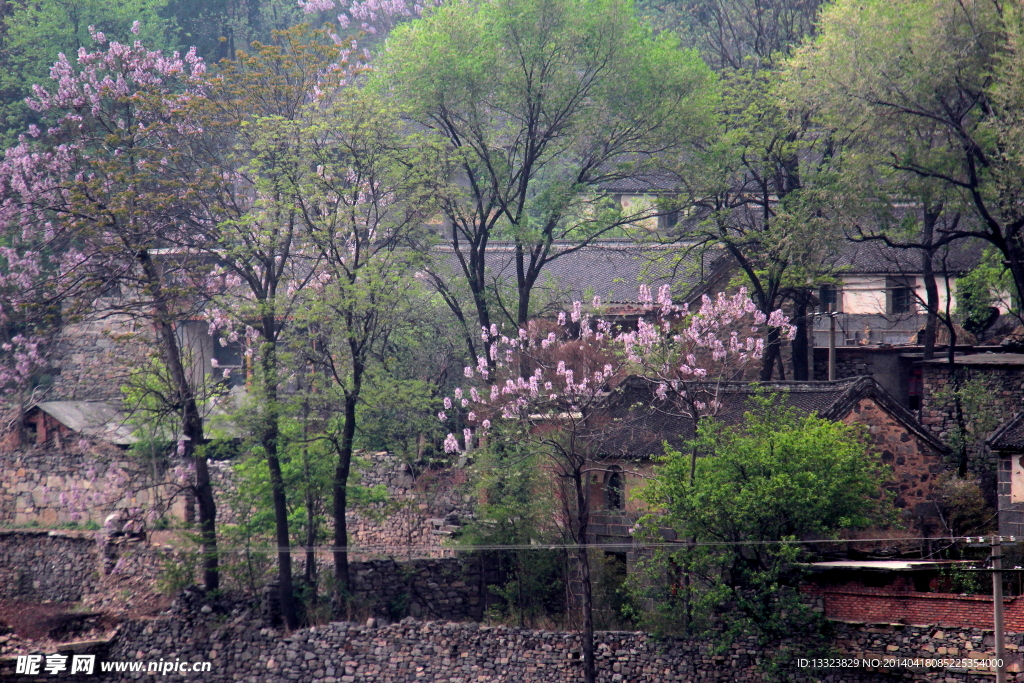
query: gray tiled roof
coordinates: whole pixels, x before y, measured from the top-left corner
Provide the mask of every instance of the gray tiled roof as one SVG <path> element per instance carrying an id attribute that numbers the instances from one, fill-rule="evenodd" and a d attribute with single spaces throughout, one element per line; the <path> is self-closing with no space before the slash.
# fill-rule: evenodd
<path id="1" fill-rule="evenodd" d="M 718 253 L 699 254 L 680 245 L 651 245 L 614 241 L 603 241 L 562 255 L 545 265 L 534 291 L 534 300 L 546 299 L 565 302 L 576 300 L 589 301 L 594 295 L 606 302 L 633 302 L 637 300 L 639 284 L 647 284 L 653 289 L 663 284 L 671 284 L 676 294 L 684 296 L 704 281 L 720 257 Z M 488 285 L 492 286 L 496 282 L 505 287 L 515 287 L 516 269 L 512 244 L 505 242 L 493 242 L 488 245 L 486 265 Z M 433 248 L 435 268 L 446 281 L 458 282 L 462 276 L 457 257 L 450 246 Z M 569 245 L 556 245 L 556 249 L 567 249 Z"/>
<path id="2" fill-rule="evenodd" d="M 987 444 L 994 450 L 1001 451 L 1015 451 L 1019 452 L 1024 451 L 1024 413 L 1019 413 L 1008 422 L 1002 426 L 987 440 Z"/>
<path id="3" fill-rule="evenodd" d="M 860 242 L 842 241 L 834 266 L 841 272 L 871 274 L 905 275 L 917 274 L 922 271 L 922 259 L 920 250 L 890 247 L 879 241 Z M 934 259 L 933 266 L 937 272 L 946 271 L 953 273 L 964 273 L 975 267 L 980 261 L 986 244 L 976 239 L 964 239 L 939 250 Z"/>
<path id="4" fill-rule="evenodd" d="M 760 388 L 777 393 L 780 405 L 793 408 L 800 414 L 815 413 L 826 419 L 840 420 L 850 413 L 861 399 L 868 397 L 873 399 L 905 428 L 939 452 L 946 452 L 948 448 L 921 426 L 916 417 L 870 377 L 858 377 L 831 382 L 803 382 L 779 381 L 756 384 L 748 382 L 724 382 L 719 385 L 718 399 L 722 405 L 714 418 L 728 425 L 741 424 L 745 413 L 754 408 L 753 398 Z M 601 449 L 607 456 L 631 459 L 644 459 L 662 454 L 664 441 L 678 449 L 694 436 L 694 420 L 669 403 L 656 400 L 653 393 L 655 385 L 647 379 L 631 378 L 622 385 L 622 392 L 609 411 L 616 427 L 608 431 L 612 436 L 601 441 Z"/>

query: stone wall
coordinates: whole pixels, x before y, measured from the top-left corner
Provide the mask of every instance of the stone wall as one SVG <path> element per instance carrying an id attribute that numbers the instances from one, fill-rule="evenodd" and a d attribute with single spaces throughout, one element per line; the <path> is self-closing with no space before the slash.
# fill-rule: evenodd
<path id="1" fill-rule="evenodd" d="M 858 402 L 844 420 L 848 424 L 861 424 L 867 426 L 872 449 L 880 455 L 882 464 L 892 467 L 894 481 L 888 488 L 895 494 L 894 505 L 904 513 L 901 521 L 907 528 L 917 531 L 928 531 L 923 525 L 936 527 L 930 531 L 939 531 L 937 512 L 934 502 L 936 480 L 947 468 L 943 455 L 935 451 L 921 438 L 917 437 L 870 398 L 864 398 Z"/>
<path id="2" fill-rule="evenodd" d="M 999 427 L 1024 408 L 1024 367 L 1017 365 L 958 365 L 956 369 L 962 381 L 975 381 L 980 383 L 981 404 L 966 416 L 980 432 L 967 442 L 968 468 L 979 477 L 990 506 L 996 507 L 997 497 L 998 459 L 983 442 Z M 952 395 L 952 374 L 948 365 L 941 362 L 923 363 L 923 385 L 921 422 L 934 434 L 948 444 L 956 426 L 956 417 Z"/>
<path id="3" fill-rule="evenodd" d="M 8 600 L 70 602 L 80 600 L 90 584 L 94 583 L 99 571 L 97 543 L 93 536 L 49 531 L 0 531 L 0 599 Z"/>
<path id="4" fill-rule="evenodd" d="M 957 365 L 962 381 L 977 381 L 981 383 L 983 395 L 984 422 L 989 427 L 983 437 L 987 438 L 993 431 L 1024 408 L 1024 366 L 975 365 Z M 951 395 L 952 381 L 949 365 L 942 363 L 930 362 L 923 364 L 923 390 L 921 420 L 937 437 L 947 442 L 956 423 L 953 400 Z"/>
<path id="5" fill-rule="evenodd" d="M 34 449 L 0 450 L 0 524 L 13 525 L 37 524 L 51 526 L 92 521 L 100 525 L 113 508 L 147 508 L 155 504 L 164 505 L 171 492 L 170 487 L 143 487 L 142 463 L 113 446 L 100 447 L 100 451 L 82 451 L 78 444 L 61 451 Z M 132 476 L 119 490 L 112 475 L 116 470 Z M 178 500 L 171 513 L 181 520 L 184 514 L 184 500 Z M 78 490 L 77 504 L 69 501 L 68 496 Z"/>
<path id="6" fill-rule="evenodd" d="M 77 400 L 104 401 L 120 404 L 123 398 L 121 388 L 127 381 L 130 371 L 142 367 L 152 352 L 149 327 L 124 315 L 109 315 L 96 320 L 89 320 L 64 326 L 52 361 L 59 370 L 54 379 L 53 385 L 45 400 Z"/>
<path id="7" fill-rule="evenodd" d="M 406 616 L 450 621 L 481 620 L 484 614 L 485 579 L 488 575 L 479 559 L 465 556 L 461 558 L 424 559 L 401 562 L 390 560 L 379 560 L 351 563 L 349 569 L 355 601 L 360 607 L 377 617 L 391 622 Z"/>
<path id="8" fill-rule="evenodd" d="M 282 635 L 240 607 L 225 613 L 215 608 L 208 612 L 125 623 L 102 661 L 211 662 L 211 671 L 200 675 L 205 682 L 283 683 L 296 680 L 314 683 L 409 683 L 432 680 L 453 683 L 577 683 L 581 678 L 578 634 L 462 624 L 421 622 L 410 619 L 383 627 L 338 622 Z M 759 647 L 754 639 L 742 639 L 719 651 L 711 639 L 695 640 L 659 639 L 637 632 L 600 632 L 596 634 L 598 680 L 603 683 L 768 682 L 764 667 L 784 649 Z M 939 629 L 924 626 L 858 625 L 837 623 L 834 656 L 882 659 L 955 657 L 984 658 L 991 655 L 992 634 L 978 629 Z M 817 670 L 791 663 L 780 670 L 783 679 L 795 683 L 880 683 L 893 680 L 958 683 L 992 676 L 966 667 L 852 667 Z M 783 645 L 793 658 L 821 656 L 822 650 L 808 639 L 796 637 Z M 1011 634 L 1008 638 L 1009 682 L 1024 681 L 1016 653 L 1023 637 Z M 149 680 L 150 673 L 113 673 L 90 680 L 115 681 Z M 55 679 L 12 677 L 8 679 L 20 683 Z M 160 678 L 179 680 L 197 676 L 168 673 Z M 11 674 L 11 662 L 2 662 L 0 675 Z"/>
<path id="9" fill-rule="evenodd" d="M 455 551 L 443 544 L 459 526 L 472 516 L 475 502 L 467 485 L 467 472 L 459 467 L 416 471 L 398 458 L 387 453 L 374 453 L 363 456 L 369 459 L 370 467 L 361 472 L 360 484 L 366 486 L 384 485 L 389 500 L 362 512 L 351 511 L 347 517 L 350 544 L 370 549 L 372 553 L 406 558 L 421 557 L 453 557 Z"/>

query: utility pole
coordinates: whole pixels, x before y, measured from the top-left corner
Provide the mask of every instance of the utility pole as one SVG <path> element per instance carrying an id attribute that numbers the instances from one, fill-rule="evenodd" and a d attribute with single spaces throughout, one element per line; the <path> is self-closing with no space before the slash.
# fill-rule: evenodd
<path id="1" fill-rule="evenodd" d="M 1001 564 L 1002 558 L 1001 537 L 997 534 L 992 537 L 991 553 L 992 571 L 994 631 L 996 670 L 996 683 L 1006 683 L 1006 676 L 1004 664 L 1005 653 L 1004 638 L 1003 594 Z"/>
<path id="2" fill-rule="evenodd" d="M 832 303 L 828 307 L 828 314 L 830 322 L 829 343 L 828 368 L 828 380 L 831 382 L 836 380 L 836 350 L 835 339 L 836 329 L 835 314 Z"/>

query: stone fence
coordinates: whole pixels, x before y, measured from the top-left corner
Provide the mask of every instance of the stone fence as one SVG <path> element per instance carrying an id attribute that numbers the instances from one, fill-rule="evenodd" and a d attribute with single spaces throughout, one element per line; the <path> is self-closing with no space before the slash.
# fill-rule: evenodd
<path id="1" fill-rule="evenodd" d="M 160 680 L 202 680 L 208 683 L 288 683 L 295 680 L 313 683 L 576 683 L 581 680 L 581 652 L 578 634 L 485 626 L 474 623 L 419 622 L 410 618 L 387 626 L 339 622 L 282 634 L 242 607 L 231 610 L 194 604 L 190 613 L 124 623 L 114 641 L 98 656 L 99 661 L 142 662 L 143 672 L 103 673 L 88 679 L 113 683 L 150 679 L 149 662 L 209 663 L 209 670 L 200 674 L 164 673 Z M 760 683 L 781 679 L 795 683 L 881 683 L 896 680 L 921 682 L 963 683 L 992 679 L 990 670 L 965 666 L 963 661 L 991 657 L 991 633 L 975 629 L 938 630 L 923 626 L 859 625 L 838 623 L 831 657 L 847 659 L 847 665 L 816 669 L 799 661 L 824 651 L 811 640 L 797 636 L 780 646 L 762 647 L 752 638 L 738 640 L 721 649 L 711 640 L 660 639 L 634 632 L 600 632 L 596 634 L 598 680 L 602 683 L 678 683 L 717 682 Z M 0 677 L 19 683 L 61 679 L 57 677 L 14 677 L 12 660 L 0 661 Z M 937 659 L 936 643 L 951 653 L 941 665 L 907 663 L 905 659 Z M 1015 653 L 1011 655 L 1009 682 L 1024 681 Z M 1014 653 L 1023 641 L 1021 635 L 1010 635 L 1010 650 Z M 778 666 L 772 677 L 766 671 Z M 848 663 L 855 656 L 860 665 Z"/>
<path id="2" fill-rule="evenodd" d="M 112 509 L 147 509 L 153 506 L 163 508 L 173 499 L 170 515 L 180 519 L 185 517 L 185 496 L 173 497 L 178 487 L 169 483 L 153 486 L 141 485 L 151 481 L 137 473 L 147 465 L 113 447 L 106 446 L 101 453 L 83 451 L 76 445 L 65 450 L 52 450 L 32 448 L 9 450 L 0 449 L 0 523 L 10 525 L 38 524 L 44 526 L 91 522 L 101 524 Z M 120 482 L 117 477 L 123 474 L 132 478 L 134 482 Z M 74 503 L 67 500 L 69 496 L 78 500 Z"/>
<path id="3" fill-rule="evenodd" d="M 0 599 L 40 602 L 71 602 L 80 600 L 99 572 L 97 543 L 92 535 L 70 534 L 42 531 L 0 531 Z"/>

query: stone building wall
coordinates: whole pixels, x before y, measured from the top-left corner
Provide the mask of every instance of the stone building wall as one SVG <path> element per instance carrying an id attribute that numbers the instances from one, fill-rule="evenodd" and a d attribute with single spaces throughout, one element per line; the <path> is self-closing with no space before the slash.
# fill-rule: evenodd
<path id="1" fill-rule="evenodd" d="M 0 450 L 0 524 L 19 526 L 34 524 L 45 526 L 92 522 L 100 525 L 113 509 L 145 509 L 155 504 L 163 505 L 174 490 L 174 486 L 146 487 L 142 472 L 145 465 L 115 447 L 89 446 L 97 450 L 83 451 L 76 443 L 61 451 L 38 449 Z M 179 496 L 170 512 L 172 516 L 184 519 L 184 499 Z M 116 474 L 132 475 L 122 482 Z"/>
<path id="2" fill-rule="evenodd" d="M 382 627 L 341 622 L 280 634 L 242 609 L 226 613 L 192 614 L 125 623 L 101 661 L 151 662 L 210 662 L 210 670 L 200 675 L 208 683 L 282 683 L 299 680 L 314 683 L 410 683 L 429 680 L 464 683 L 577 683 L 581 678 L 579 636 L 571 633 L 407 620 Z M 782 679 L 796 683 L 882 683 L 888 681 L 962 683 L 992 677 L 991 671 L 963 666 L 883 665 L 886 660 L 984 659 L 992 657 L 992 633 L 977 629 L 942 629 L 926 626 L 836 623 L 831 657 L 866 660 L 867 665 L 814 669 L 795 661 L 781 667 Z M 781 679 L 764 671 L 780 649 L 760 647 L 754 639 L 740 639 L 720 651 L 713 640 L 660 639 L 634 632 L 601 632 L 595 633 L 598 679 L 602 683 L 676 683 L 721 681 L 759 683 Z M 1008 682 L 1024 682 L 1017 653 L 1023 637 L 1012 634 L 1008 638 Z M 795 658 L 824 654 L 820 643 L 796 635 L 785 645 Z M 0 662 L 0 675 L 15 683 L 28 683 L 55 678 L 13 676 L 13 661 Z M 111 673 L 94 678 L 105 683 L 150 679 L 151 673 Z M 196 674 L 166 673 L 167 680 L 197 680 Z"/>
<path id="3" fill-rule="evenodd" d="M 928 525 L 937 521 L 937 510 L 934 504 L 936 479 L 948 468 L 943 455 L 930 448 L 926 442 L 916 436 L 871 398 L 864 398 L 858 402 L 844 420 L 848 424 L 858 424 L 867 425 L 871 447 L 879 454 L 883 464 L 893 468 L 894 482 L 887 487 L 895 494 L 894 505 L 903 511 L 902 523 L 912 530 L 925 531 L 921 524 Z"/>
<path id="4" fill-rule="evenodd" d="M 996 429 L 1024 409 L 1024 365 L 990 365 L 970 364 L 955 367 L 962 381 L 979 382 L 980 403 L 965 416 L 972 421 L 979 432 L 967 441 L 968 468 L 979 478 L 990 505 L 995 507 L 997 502 L 998 457 L 983 443 Z M 923 384 L 921 422 L 937 437 L 948 443 L 955 433 L 956 417 L 952 395 L 952 372 L 947 364 L 930 362 L 923 364 Z"/>
<path id="5" fill-rule="evenodd" d="M 125 385 L 132 370 L 142 367 L 152 354 L 151 331 L 149 327 L 124 315 L 112 315 L 98 319 L 70 324 L 64 327 L 53 358 L 53 365 L 60 370 L 54 377 L 53 385 L 43 400 L 77 400 L 104 401 L 119 404 L 123 398 L 121 387 Z"/>
<path id="6" fill-rule="evenodd" d="M 984 433 L 985 437 L 1024 408 L 1024 366 L 971 365 L 967 366 L 957 365 L 963 381 L 978 381 L 982 385 L 985 425 L 991 427 Z M 952 380 L 949 366 L 942 363 L 925 363 L 923 367 L 923 393 L 921 421 L 939 438 L 947 442 L 956 423 L 953 398 L 951 394 Z"/>

